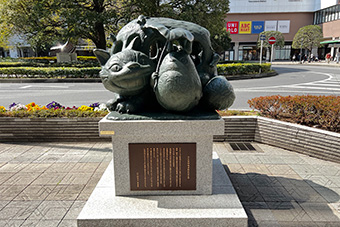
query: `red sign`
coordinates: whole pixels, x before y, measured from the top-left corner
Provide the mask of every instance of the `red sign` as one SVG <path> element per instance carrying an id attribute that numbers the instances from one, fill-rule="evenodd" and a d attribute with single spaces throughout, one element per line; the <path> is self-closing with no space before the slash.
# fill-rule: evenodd
<path id="1" fill-rule="evenodd" d="M 239 22 L 237 21 L 230 21 L 229 23 L 228 21 L 226 27 L 227 29 L 228 32 L 229 30 L 230 34 L 238 34 L 239 30 Z"/>
<path id="2" fill-rule="evenodd" d="M 274 43 L 275 45 L 276 39 L 275 37 L 274 37 L 270 37 L 268 40 L 269 44 L 273 45 Z"/>

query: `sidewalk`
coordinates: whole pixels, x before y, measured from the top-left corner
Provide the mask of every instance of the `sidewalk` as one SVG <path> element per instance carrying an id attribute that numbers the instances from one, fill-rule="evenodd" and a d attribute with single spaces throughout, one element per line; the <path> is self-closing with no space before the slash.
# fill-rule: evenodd
<path id="1" fill-rule="evenodd" d="M 91 143 L 28 143 L 10 144 L 0 143 L 0 226 L 76 226 L 76 218 L 89 197 L 107 166 L 112 158 L 111 142 L 93 142 Z M 231 151 L 227 143 L 214 143 L 214 150 L 218 153 L 249 216 L 249 226 L 340 226 L 340 164 L 320 160 L 263 144 L 256 144 L 260 149 L 250 152 Z"/>
<path id="2" fill-rule="evenodd" d="M 318 62 L 309 62 L 311 63 L 305 62 L 301 64 L 299 61 L 291 62 L 293 61 L 281 61 L 277 60 L 279 61 L 273 61 L 272 65 L 298 65 L 303 66 L 301 65 L 312 66 L 317 66 L 334 67 L 340 67 L 340 62 L 338 65 L 336 62 L 332 61 L 329 63 L 323 60 Z"/>

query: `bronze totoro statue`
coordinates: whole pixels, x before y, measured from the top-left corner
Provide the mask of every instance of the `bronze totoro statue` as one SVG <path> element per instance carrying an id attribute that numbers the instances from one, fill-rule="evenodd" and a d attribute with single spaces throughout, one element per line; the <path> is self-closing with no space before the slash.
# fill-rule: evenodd
<path id="1" fill-rule="evenodd" d="M 110 52 L 98 49 L 93 50 L 102 67 L 100 74 L 104 87 L 114 93 L 113 98 L 106 103 L 109 110 L 124 113 L 135 113 L 157 109 L 163 109 L 174 112 L 187 112 L 198 106 L 209 110 L 222 110 L 231 106 L 236 98 L 232 87 L 225 77 L 217 75 L 216 65 L 220 57 L 213 50 L 211 46 L 210 35 L 208 30 L 194 23 L 166 18 L 152 18 L 140 16 L 138 18 L 130 22 L 120 30 L 116 37 L 112 35 L 113 45 Z"/>

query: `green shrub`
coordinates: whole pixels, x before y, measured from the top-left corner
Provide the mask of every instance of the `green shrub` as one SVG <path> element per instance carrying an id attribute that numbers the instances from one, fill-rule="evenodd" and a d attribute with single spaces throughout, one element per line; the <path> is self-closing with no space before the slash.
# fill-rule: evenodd
<path id="1" fill-rule="evenodd" d="M 99 76 L 100 67 L 87 67 L 83 68 L 69 67 L 4 67 L 0 69 L 0 78 L 3 74 L 2 78 L 95 78 Z"/>
<path id="2" fill-rule="evenodd" d="M 276 119 L 292 122 L 313 127 L 316 127 L 336 132 L 340 132 L 340 96 L 318 96 L 306 95 L 286 96 L 274 95 L 276 96 L 257 97 L 248 101 L 248 104 L 253 108 L 258 110 L 262 116 L 270 117 Z"/>
<path id="3" fill-rule="evenodd" d="M 257 63 L 252 64 L 250 63 L 237 63 L 235 64 L 218 64 L 217 66 L 217 70 L 219 75 L 224 75 L 226 76 L 231 75 L 235 75 L 254 74 L 258 74 L 260 71 L 261 68 L 261 73 L 265 73 L 270 72 L 270 68 L 271 64 L 267 63 L 261 64 L 261 65 Z"/>

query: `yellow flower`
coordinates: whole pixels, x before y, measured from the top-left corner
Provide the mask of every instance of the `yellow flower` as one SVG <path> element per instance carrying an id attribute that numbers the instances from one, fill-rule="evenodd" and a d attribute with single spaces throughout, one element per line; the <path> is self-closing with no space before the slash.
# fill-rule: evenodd
<path id="1" fill-rule="evenodd" d="M 88 106 L 82 105 L 82 106 L 78 108 L 78 110 L 83 111 L 93 111 L 93 108 Z"/>
<path id="2" fill-rule="evenodd" d="M 7 109 L 3 106 L 0 106 L 0 112 L 5 112 L 6 110 Z"/>

